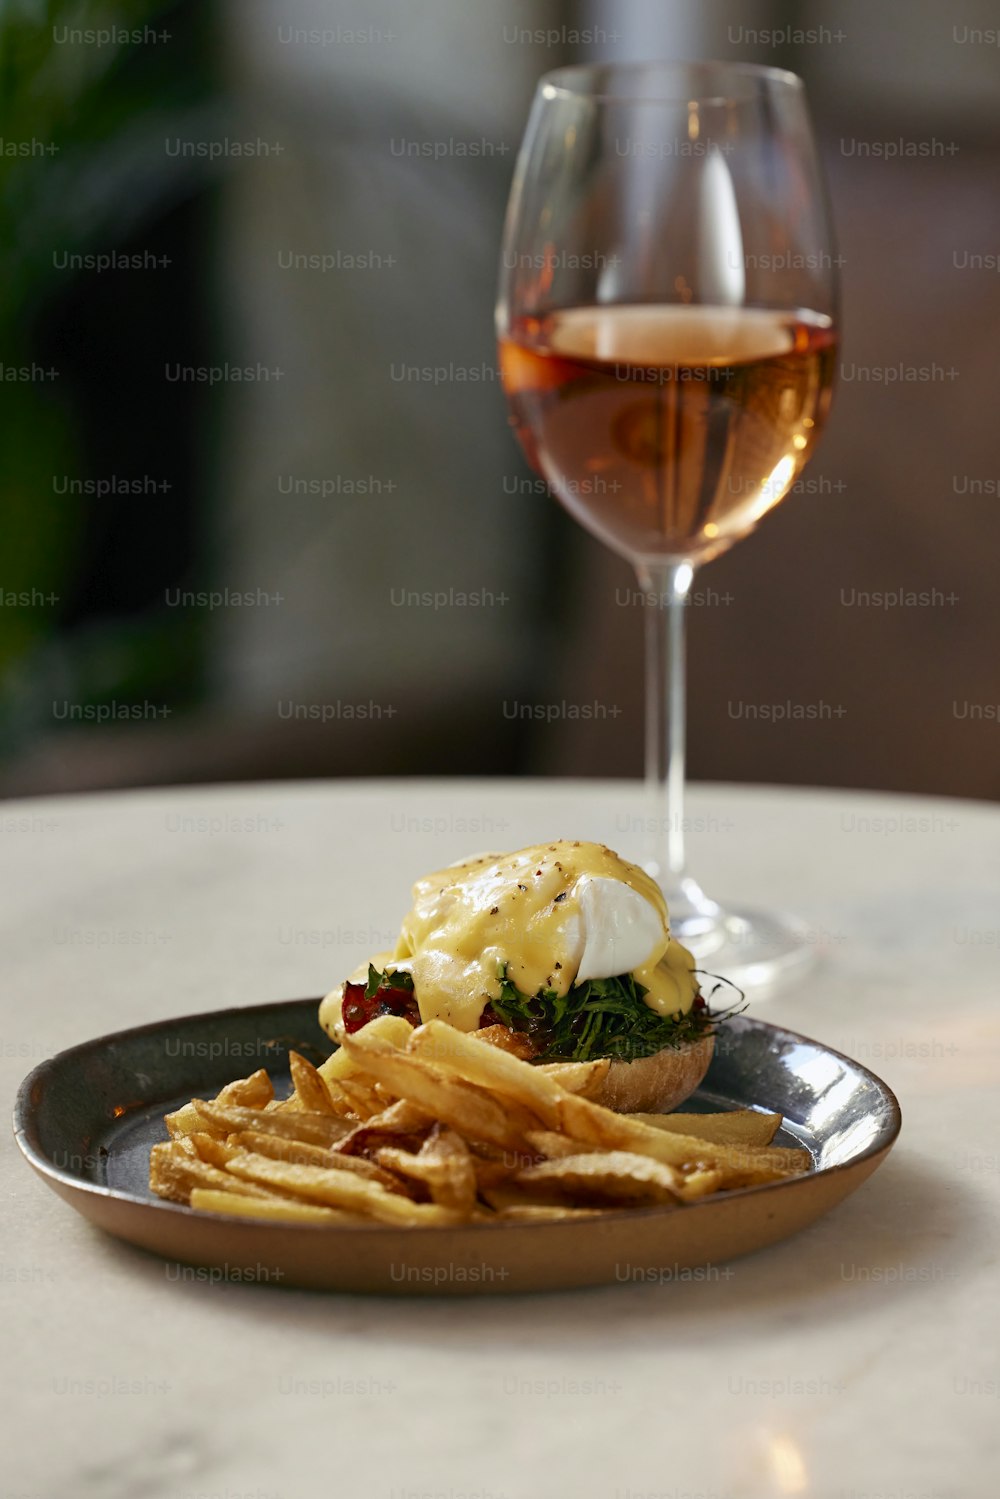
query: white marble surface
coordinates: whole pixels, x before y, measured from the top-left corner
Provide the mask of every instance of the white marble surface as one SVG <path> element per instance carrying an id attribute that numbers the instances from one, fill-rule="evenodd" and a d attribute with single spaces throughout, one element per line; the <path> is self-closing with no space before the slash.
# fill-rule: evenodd
<path id="1" fill-rule="evenodd" d="M 28 1171 L 8 1134 L 3 1146 L 3 1411 L 8 1434 L 0 1458 L 0 1499 L 305 1499 L 334 1493 L 347 1499 L 560 1499 L 561 1495 L 601 1499 L 977 1499 L 995 1492 L 1000 1424 L 997 1271 L 1000 808 L 864 794 L 700 787 L 691 796 L 693 862 L 712 894 L 795 909 L 811 923 L 823 960 L 809 981 L 757 1010 L 866 1061 L 898 1091 L 904 1132 L 888 1163 L 853 1198 L 798 1238 L 703 1278 L 536 1298 L 454 1301 L 365 1300 L 192 1280 L 90 1228 Z M 3 965 L 2 1065 L 8 1097 L 36 1060 L 97 1034 L 171 1014 L 321 992 L 394 931 L 414 875 L 473 850 L 561 836 L 595 837 L 634 852 L 638 794 L 623 784 L 393 782 L 169 791 L 6 804 L 1 810 Z"/>

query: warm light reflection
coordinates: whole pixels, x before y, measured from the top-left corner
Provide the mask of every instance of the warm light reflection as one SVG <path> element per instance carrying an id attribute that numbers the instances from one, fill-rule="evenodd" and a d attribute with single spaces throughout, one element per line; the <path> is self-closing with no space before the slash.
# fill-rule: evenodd
<path id="1" fill-rule="evenodd" d="M 674 580 L 674 591 L 676 596 L 683 597 L 693 583 L 694 570 L 691 564 L 684 562 L 677 567 Z"/>
<path id="2" fill-rule="evenodd" d="M 789 455 L 785 455 L 779 462 L 772 471 L 767 481 L 766 488 L 773 493 L 782 491 L 791 480 L 795 471 L 794 459 Z"/>
<path id="3" fill-rule="evenodd" d="M 770 510 L 783 495 L 795 472 L 795 459 L 790 455 L 785 455 L 762 482 L 759 496 L 749 508 L 749 516 L 752 521 L 758 520 Z"/>
<path id="4" fill-rule="evenodd" d="M 745 256 L 740 213 L 732 174 L 722 152 L 715 146 L 708 148 L 698 181 L 697 236 L 699 247 L 699 273 L 703 297 L 721 307 L 742 307 L 746 291 Z"/>
<path id="5" fill-rule="evenodd" d="M 700 130 L 699 107 L 697 101 L 690 101 L 688 107 L 688 136 L 690 141 L 695 141 L 699 138 Z"/>
<path id="6" fill-rule="evenodd" d="M 704 535 L 708 538 L 713 538 L 717 537 L 719 533 L 719 526 L 711 521 L 704 526 Z"/>
<path id="7" fill-rule="evenodd" d="M 804 449 L 807 445 L 807 438 L 801 434 L 796 434 L 793 438 L 793 446 L 800 451 Z"/>
<path id="8" fill-rule="evenodd" d="M 799 1447 L 793 1438 L 785 1434 L 778 1434 L 768 1437 L 768 1449 L 776 1483 L 781 1493 L 787 1495 L 794 1495 L 804 1493 L 807 1486 L 807 1471 L 805 1461 Z"/>

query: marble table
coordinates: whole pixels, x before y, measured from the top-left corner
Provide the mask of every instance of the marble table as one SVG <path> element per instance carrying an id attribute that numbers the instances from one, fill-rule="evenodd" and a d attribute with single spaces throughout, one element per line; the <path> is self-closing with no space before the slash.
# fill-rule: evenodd
<path id="1" fill-rule="evenodd" d="M 3 1444 L 0 1499 L 306 1499 L 331 1493 L 350 1499 L 591 1499 L 975 1499 L 995 1492 L 1000 1426 L 997 1268 L 1000 807 L 872 794 L 701 786 L 690 797 L 692 863 L 712 894 L 796 911 L 808 922 L 818 961 L 808 980 L 757 1006 L 757 1012 L 864 1060 L 898 1092 L 904 1133 L 885 1166 L 854 1196 L 798 1238 L 705 1275 L 544 1297 L 449 1300 L 359 1299 L 197 1279 L 92 1230 L 27 1170 L 9 1133 L 3 1145 Z M 3 967 L 2 1065 L 8 1098 L 38 1059 L 95 1035 L 172 1014 L 323 992 L 367 953 L 391 941 L 413 876 L 470 852 L 566 835 L 596 838 L 635 852 L 643 806 L 631 783 L 409 781 L 182 789 L 8 803 L 1 808 Z"/>

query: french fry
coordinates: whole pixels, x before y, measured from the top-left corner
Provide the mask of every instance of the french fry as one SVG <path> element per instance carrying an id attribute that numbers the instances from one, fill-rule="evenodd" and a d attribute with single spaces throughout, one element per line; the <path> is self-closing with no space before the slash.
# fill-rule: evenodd
<path id="1" fill-rule="evenodd" d="M 498 1092 L 535 1114 L 549 1128 L 559 1128 L 559 1106 L 569 1095 L 549 1073 L 497 1048 L 484 1047 L 471 1035 L 461 1032 L 441 1021 L 433 1020 L 414 1030 L 408 1042 L 408 1055 L 434 1063 L 434 1067 L 459 1076 L 464 1080 Z"/>
<path id="2" fill-rule="evenodd" d="M 164 1142 L 152 1146 L 150 1161 L 150 1187 L 158 1195 L 175 1202 L 188 1203 L 193 1188 L 202 1187 L 226 1190 L 232 1181 L 223 1170 L 177 1148 L 174 1142 Z M 263 1186 L 248 1188 L 249 1195 L 256 1197 L 269 1197 L 273 1195 Z"/>
<path id="3" fill-rule="evenodd" d="M 592 1061 L 584 1062 L 565 1062 L 542 1064 L 535 1069 L 551 1078 L 565 1090 L 586 1098 L 593 1098 L 600 1089 L 610 1068 L 610 1061 L 607 1057 Z"/>
<path id="4" fill-rule="evenodd" d="M 378 1164 L 424 1185 L 433 1202 L 467 1216 L 473 1211 L 477 1193 L 477 1179 L 471 1155 L 465 1141 L 452 1129 L 436 1127 L 415 1155 L 393 1146 L 384 1147 L 377 1155 Z"/>
<path id="5" fill-rule="evenodd" d="M 538 1186 L 544 1191 L 556 1190 L 572 1199 L 610 1203 L 676 1204 L 679 1200 L 680 1175 L 670 1167 L 649 1158 L 623 1151 L 605 1151 L 569 1156 L 533 1165 L 521 1170 L 514 1179 L 516 1185 L 530 1190 Z"/>
<path id="6" fill-rule="evenodd" d="M 206 1188 L 195 1188 L 191 1190 L 190 1206 L 198 1210 L 234 1216 L 265 1219 L 275 1221 L 318 1223 L 345 1225 L 364 1223 L 364 1218 L 331 1208 L 284 1199 L 251 1196 L 239 1191 L 225 1191 Z"/>
<path id="7" fill-rule="evenodd" d="M 728 1146 L 655 1128 L 624 1115 L 619 1115 L 572 1095 L 565 1095 L 559 1107 L 558 1127 L 572 1138 L 607 1149 L 633 1151 L 676 1167 L 696 1165 L 726 1168 L 726 1186 L 762 1184 L 807 1170 L 811 1162 L 808 1152 L 780 1147 Z"/>
<path id="8" fill-rule="evenodd" d="M 238 1147 L 206 1132 L 198 1132 L 187 1136 L 185 1144 L 193 1148 L 199 1158 L 220 1169 L 224 1169 L 227 1162 L 238 1151 Z"/>
<path id="9" fill-rule="evenodd" d="M 402 1195 L 390 1192 L 380 1185 L 341 1167 L 336 1169 L 288 1164 L 250 1153 L 239 1153 L 227 1162 L 226 1171 L 241 1181 L 288 1193 L 296 1197 L 362 1214 L 381 1222 L 396 1224 L 452 1224 L 461 1220 L 460 1215 L 432 1203 L 417 1203 Z"/>
<path id="10" fill-rule="evenodd" d="M 434 1124 L 434 1117 L 407 1100 L 397 1100 L 369 1119 L 358 1123 L 334 1148 L 337 1156 L 351 1156 L 390 1143 L 417 1150 Z"/>
<path id="11" fill-rule="evenodd" d="M 639 1153 L 668 1165 L 699 1164 L 725 1166 L 740 1185 L 761 1183 L 806 1170 L 811 1163 L 808 1152 L 780 1147 L 730 1146 L 653 1127 L 628 1115 L 617 1114 L 561 1088 L 552 1076 L 496 1048 L 479 1048 L 474 1038 L 436 1020 L 414 1030 L 407 1049 L 416 1055 L 434 1058 L 436 1066 L 497 1090 L 536 1112 L 547 1127 L 587 1144 Z"/>
<path id="12" fill-rule="evenodd" d="M 289 1051 L 289 1065 L 296 1103 L 300 1110 L 308 1113 L 331 1114 L 335 1112 L 328 1089 L 316 1068 L 305 1058 L 295 1051 Z"/>
<path id="13" fill-rule="evenodd" d="M 255 1130 L 245 1130 L 229 1135 L 227 1143 L 232 1147 L 299 1164 L 328 1165 L 332 1148 Z"/>
<path id="14" fill-rule="evenodd" d="M 204 1122 L 198 1114 L 193 1100 L 177 1110 L 167 1114 L 164 1120 L 169 1133 L 173 1139 L 178 1139 L 194 1131 L 204 1129 Z"/>
<path id="15" fill-rule="evenodd" d="M 374 1017 L 365 1028 L 380 1040 L 399 1049 L 404 1049 L 412 1029 L 411 1023 L 401 1016 L 386 1015 Z M 342 1081 L 355 1075 L 361 1069 L 342 1046 L 317 1068 L 326 1084 Z"/>
<path id="16" fill-rule="evenodd" d="M 252 1131 L 245 1131 L 229 1138 L 233 1142 L 225 1147 L 232 1152 L 239 1149 L 291 1164 L 343 1169 L 377 1182 L 391 1190 L 400 1190 L 397 1180 L 388 1172 L 366 1157 L 339 1154 L 327 1148 Z"/>
<path id="17" fill-rule="evenodd" d="M 246 1078 L 234 1081 L 223 1088 L 217 1097 L 217 1102 L 252 1108 L 262 1108 L 274 1098 L 273 1084 L 265 1068 L 260 1068 Z"/>
<path id="18" fill-rule="evenodd" d="M 365 1039 L 363 1030 L 344 1038 L 344 1046 L 392 1091 L 427 1111 L 465 1136 L 484 1140 L 504 1148 L 516 1148 L 523 1139 L 525 1124 L 536 1125 L 523 1111 L 519 1114 L 493 1097 L 485 1090 L 464 1079 L 457 1079 L 415 1055 L 395 1051 L 379 1042 Z M 483 1047 L 472 1041 L 479 1052 L 500 1062 L 530 1069 L 529 1065 L 493 1048 Z"/>
<path id="19" fill-rule="evenodd" d="M 333 1145 L 351 1132 L 351 1123 L 334 1115 L 260 1110 L 206 1103 L 200 1100 L 194 1100 L 194 1106 L 203 1122 L 202 1128 L 207 1128 L 212 1132 L 224 1134 L 250 1128 L 292 1139 L 298 1139 L 321 1145 Z"/>
<path id="20" fill-rule="evenodd" d="M 354 1115 L 362 1121 L 375 1116 L 384 1108 L 384 1102 L 379 1096 L 370 1081 L 357 1075 L 340 1080 L 338 1087 L 347 1100 Z"/>
<path id="21" fill-rule="evenodd" d="M 414 1031 L 407 1048 L 415 1054 L 434 1057 L 442 1068 L 493 1087 L 538 1113 L 548 1128 L 566 1134 L 583 1143 L 644 1154 L 667 1165 L 694 1163 L 729 1167 L 734 1184 L 745 1185 L 758 1184 L 807 1169 L 811 1162 L 807 1152 L 778 1148 L 728 1146 L 656 1128 L 625 1115 L 617 1114 L 561 1088 L 551 1076 L 497 1049 L 478 1048 L 475 1039 L 434 1020 Z"/>
<path id="22" fill-rule="evenodd" d="M 488 1160 L 470 1152 L 473 1169 L 476 1180 L 478 1193 L 487 1200 L 489 1191 L 510 1181 L 519 1168 L 530 1163 L 528 1159 Z"/>
<path id="23" fill-rule="evenodd" d="M 324 1077 L 324 1081 L 333 1111 L 337 1116 L 349 1118 L 353 1121 L 356 1117 L 351 1103 L 343 1089 L 334 1079 Z"/>
<path id="24" fill-rule="evenodd" d="M 594 1206 L 580 1207 L 563 1204 L 545 1204 L 534 1202 L 517 1202 L 499 1208 L 493 1216 L 499 1220 L 536 1222 L 541 1221 L 561 1221 L 595 1217 L 610 1209 Z"/>
<path id="25" fill-rule="evenodd" d="M 734 1110 L 729 1112 L 700 1114 L 690 1113 L 655 1114 L 636 1113 L 628 1116 L 654 1128 L 682 1134 L 690 1138 L 714 1141 L 725 1144 L 769 1145 L 783 1122 L 781 1114 L 760 1112 L 753 1110 Z"/>
<path id="26" fill-rule="evenodd" d="M 546 1192 L 537 1184 L 533 1187 L 519 1184 L 510 1176 L 506 1179 L 491 1183 L 480 1183 L 479 1194 L 496 1213 L 508 1213 L 512 1210 L 524 1207 L 543 1207 L 565 1209 L 568 1205 L 565 1193 L 555 1185 Z"/>
<path id="27" fill-rule="evenodd" d="M 714 1168 L 703 1168 L 684 1174 L 679 1190 L 679 1195 L 684 1202 L 696 1201 L 702 1197 L 710 1195 L 723 1188 L 725 1183 L 724 1171 Z"/>
<path id="28" fill-rule="evenodd" d="M 252 1108 L 262 1108 L 274 1098 L 273 1085 L 265 1069 L 261 1068 L 246 1078 L 236 1080 L 224 1086 L 214 1101 L 220 1104 L 231 1104 Z M 164 1117 L 169 1133 L 176 1138 L 192 1132 L 203 1130 L 204 1124 L 197 1113 L 193 1101 Z"/>
<path id="29" fill-rule="evenodd" d="M 526 1142 L 532 1151 L 538 1155 L 553 1160 L 580 1153 L 579 1142 L 561 1133 L 554 1131 L 539 1130 L 530 1132 L 526 1138 Z"/>
<path id="30" fill-rule="evenodd" d="M 263 1069 L 224 1087 L 214 1100 L 195 1099 L 166 1118 L 171 1138 L 150 1153 L 150 1186 L 158 1195 L 208 1211 L 281 1222 L 343 1226 L 378 1223 L 403 1225 L 566 1220 L 645 1205 L 684 1207 L 718 1192 L 781 1181 L 811 1169 L 809 1151 L 772 1145 L 782 1116 L 744 1108 L 716 1114 L 622 1115 L 596 1104 L 588 1095 L 604 1081 L 609 1062 L 532 1064 L 507 1034 L 463 1033 L 437 1020 L 415 1028 L 399 1016 L 383 1016 L 344 1038 L 340 1050 L 318 1069 L 295 1051 L 288 1053 L 294 1093 L 279 1102 Z"/>

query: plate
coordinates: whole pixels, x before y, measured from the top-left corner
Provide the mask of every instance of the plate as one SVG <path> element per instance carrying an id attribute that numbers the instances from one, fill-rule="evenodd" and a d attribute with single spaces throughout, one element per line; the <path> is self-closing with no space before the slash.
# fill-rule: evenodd
<path id="1" fill-rule="evenodd" d="M 337 1226 L 260 1222 L 198 1212 L 154 1197 L 146 1184 L 150 1147 L 168 1138 L 163 1115 L 195 1096 L 213 1097 L 226 1082 L 266 1066 L 279 1092 L 288 1090 L 287 1053 L 293 1048 L 318 1064 L 332 1049 L 316 1018 L 318 998 L 209 1012 L 118 1032 L 62 1052 L 35 1068 L 20 1087 L 15 1114 L 15 1138 L 28 1161 L 50 1187 L 99 1228 L 146 1250 L 201 1269 L 202 1277 L 342 1291 L 402 1294 L 495 1294 L 686 1278 L 685 1273 L 763 1248 L 803 1229 L 857 1188 L 884 1159 L 900 1130 L 900 1107 L 888 1086 L 861 1065 L 813 1040 L 743 1015 L 726 1022 L 717 1033 L 714 1057 L 704 1083 L 684 1107 L 697 1111 L 751 1106 L 782 1113 L 787 1123 L 775 1142 L 807 1146 L 815 1169 L 804 1177 L 718 1195 L 684 1207 L 629 1209 L 566 1222 L 476 1224 L 456 1227 Z"/>

